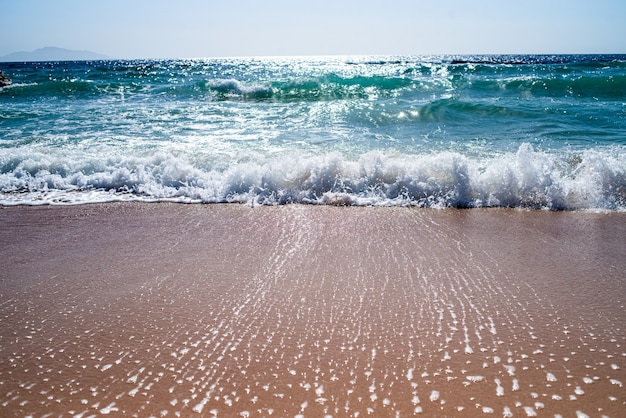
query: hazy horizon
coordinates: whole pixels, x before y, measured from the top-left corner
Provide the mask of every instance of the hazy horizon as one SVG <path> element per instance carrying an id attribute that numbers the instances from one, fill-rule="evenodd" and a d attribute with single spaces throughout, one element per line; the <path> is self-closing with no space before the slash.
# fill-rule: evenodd
<path id="1" fill-rule="evenodd" d="M 0 57 L 19 51 L 30 51 L 49 46 L 73 50 L 88 50 L 117 59 L 168 58 L 200 58 L 274 56 L 397 55 L 537 54 L 613 54 L 626 53 L 626 25 L 626 2 L 615 0 L 597 0 L 593 5 L 563 1 L 530 0 L 522 4 L 490 0 L 478 0 L 470 4 L 456 0 L 436 2 L 397 0 L 385 3 L 349 0 L 341 2 L 322 0 L 314 5 L 277 0 L 259 4 L 251 0 L 235 0 L 226 4 L 212 4 L 196 0 L 181 1 L 173 8 L 171 3 L 160 0 L 149 2 L 125 2 L 114 0 L 100 4 L 63 0 L 52 3 L 41 0 L 25 0 L 4 5 L 0 20 Z"/>
<path id="2" fill-rule="evenodd" d="M 59 61 L 130 60 L 192 60 L 240 58 L 244 59 L 248 58 L 252 59 L 275 58 L 331 58 L 352 57 L 356 58 L 363 57 L 396 57 L 400 58 L 421 57 L 460 57 L 477 58 L 481 56 L 520 56 L 529 55 L 533 56 L 584 55 L 625 55 L 621 53 L 549 53 L 531 54 L 503 53 L 483 54 L 479 53 L 441 54 L 342 54 L 308 55 L 268 55 L 228 56 L 180 57 L 176 58 L 158 57 L 154 58 L 148 57 L 142 57 L 138 58 L 109 56 L 99 53 L 99 51 L 83 50 L 75 50 L 52 46 L 47 46 L 30 51 L 18 51 L 0 56 L 0 62 L 34 62 Z"/>

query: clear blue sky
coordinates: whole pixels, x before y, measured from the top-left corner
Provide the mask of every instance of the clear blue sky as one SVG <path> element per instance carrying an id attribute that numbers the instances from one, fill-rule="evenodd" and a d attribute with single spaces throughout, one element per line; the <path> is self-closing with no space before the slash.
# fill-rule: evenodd
<path id="1" fill-rule="evenodd" d="M 284 55 L 494 53 L 626 53 L 626 0 L 390 0 L 256 0 L 153 0 L 149 1 L 129 0 L 0 0 L 0 56 L 17 51 L 28 51 L 47 46 L 93 51 L 117 58 L 165 58 Z"/>

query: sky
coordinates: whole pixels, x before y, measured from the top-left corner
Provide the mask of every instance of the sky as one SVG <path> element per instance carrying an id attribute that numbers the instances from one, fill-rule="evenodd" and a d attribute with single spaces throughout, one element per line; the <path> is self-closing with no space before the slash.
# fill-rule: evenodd
<path id="1" fill-rule="evenodd" d="M 114 58 L 176 58 L 299 55 L 394 55 L 511 53 L 515 54 L 564 53 L 626 53 L 626 0 L 321 0 L 169 0 L 117 0 L 97 1 L 75 0 L 0 0 L 0 56 L 19 51 L 30 51 L 47 46 L 93 51 Z"/>

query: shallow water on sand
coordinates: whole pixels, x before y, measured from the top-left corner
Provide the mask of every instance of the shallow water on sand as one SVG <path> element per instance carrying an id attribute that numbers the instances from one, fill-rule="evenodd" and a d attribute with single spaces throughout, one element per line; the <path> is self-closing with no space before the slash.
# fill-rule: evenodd
<path id="1" fill-rule="evenodd" d="M 626 222 L 622 213 L 604 214 L 498 210 L 438 211 L 401 208 L 347 208 L 298 206 L 268 207 L 122 204 L 57 207 L 6 208 L 0 211 L 3 227 L 0 248 L 0 317 L 3 325 L 0 340 L 0 415 L 7 416 L 201 416 L 411 416 L 419 412 L 426 416 L 620 416 L 626 405 L 626 328 L 624 287 Z"/>

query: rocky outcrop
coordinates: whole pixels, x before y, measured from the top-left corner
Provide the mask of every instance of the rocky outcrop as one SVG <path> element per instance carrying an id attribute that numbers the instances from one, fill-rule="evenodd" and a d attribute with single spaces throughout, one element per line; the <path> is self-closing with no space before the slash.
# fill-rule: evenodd
<path id="1" fill-rule="evenodd" d="M 0 87 L 4 87 L 9 85 L 13 82 L 3 74 L 1 70 L 0 72 Z"/>

